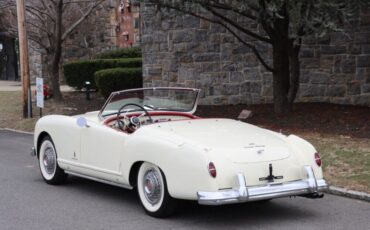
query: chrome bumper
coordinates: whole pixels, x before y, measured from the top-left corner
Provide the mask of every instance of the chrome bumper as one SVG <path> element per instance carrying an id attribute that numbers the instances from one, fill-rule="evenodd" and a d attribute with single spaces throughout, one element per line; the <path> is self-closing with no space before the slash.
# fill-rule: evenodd
<path id="1" fill-rule="evenodd" d="M 268 199 L 291 196 L 315 194 L 326 190 L 328 186 L 324 179 L 316 179 L 313 170 L 310 166 L 304 166 L 304 169 L 307 175 L 307 179 L 297 181 L 282 183 L 270 183 L 264 186 L 259 186 L 247 187 L 244 175 L 241 173 L 237 173 L 238 188 L 232 189 L 221 190 L 214 192 L 206 192 L 200 191 L 197 193 L 198 199 L 198 203 L 204 205 L 218 205 L 247 202 Z"/>

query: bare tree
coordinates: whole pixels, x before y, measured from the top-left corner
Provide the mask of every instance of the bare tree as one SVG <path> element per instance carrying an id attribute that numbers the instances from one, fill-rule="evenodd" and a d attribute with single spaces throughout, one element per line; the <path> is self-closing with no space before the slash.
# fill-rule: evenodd
<path id="1" fill-rule="evenodd" d="M 27 24 L 28 38 L 39 46 L 43 50 L 46 57 L 44 58 L 47 72 L 52 84 L 53 93 L 56 100 L 62 100 L 62 95 L 60 90 L 59 75 L 62 53 L 62 48 L 63 44 L 71 33 L 105 0 L 28 0 L 26 3 Z M 8 33 L 15 35 L 17 34 L 16 14 L 15 7 L 16 5 L 15 0 L 0 0 L 0 8 L 3 11 L 7 11 L 2 18 Z"/>
<path id="2" fill-rule="evenodd" d="M 299 84 L 300 69 L 299 54 L 302 43 L 302 39 L 309 36 L 319 37 L 324 36 L 331 31 L 340 31 L 344 23 L 349 21 L 361 4 L 368 4 L 369 0 L 143 0 L 143 2 L 157 5 L 159 10 L 166 9 L 174 10 L 197 17 L 202 19 L 222 26 L 238 39 L 237 40 L 252 50 L 257 58 L 264 67 L 273 74 L 273 85 L 274 107 L 276 113 L 285 114 L 289 113 L 296 96 Z M 257 45 L 262 43 L 267 44 L 272 50 L 272 63 L 268 62 Z"/>

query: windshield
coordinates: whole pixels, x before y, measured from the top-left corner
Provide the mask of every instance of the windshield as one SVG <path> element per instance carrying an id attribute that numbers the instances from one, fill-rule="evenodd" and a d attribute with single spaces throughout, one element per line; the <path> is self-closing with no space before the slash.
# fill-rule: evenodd
<path id="1" fill-rule="evenodd" d="M 195 109 L 199 91 L 198 89 L 182 88 L 144 88 L 142 89 L 137 89 L 121 91 L 112 93 L 103 107 L 100 113 L 100 116 L 105 117 L 113 114 L 117 114 L 118 110 L 123 106 L 129 104 L 136 104 L 143 107 L 148 111 L 168 111 L 189 112 L 193 113 Z M 140 111 L 139 107 L 129 105 L 122 110 L 124 111 Z"/>

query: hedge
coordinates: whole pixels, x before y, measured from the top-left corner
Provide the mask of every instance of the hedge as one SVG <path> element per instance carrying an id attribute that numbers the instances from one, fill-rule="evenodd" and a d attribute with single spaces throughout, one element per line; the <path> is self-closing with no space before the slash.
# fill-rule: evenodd
<path id="1" fill-rule="evenodd" d="M 137 88 L 141 88 L 143 84 L 142 77 L 142 68 L 111 68 L 113 69 L 108 69 L 97 71 L 95 74 L 95 80 L 97 87 L 99 91 L 104 97 L 108 97 L 112 92 L 126 89 Z"/>
<path id="2" fill-rule="evenodd" d="M 96 88 L 96 85 L 94 79 L 94 73 L 100 70 L 119 67 L 131 68 L 136 67 L 142 67 L 142 58 L 127 58 L 125 59 L 99 59 L 79 61 L 72 62 L 68 63 L 63 66 L 64 70 L 64 74 L 66 82 L 69 86 L 78 88 L 79 89 L 83 88 L 84 82 L 88 80 L 91 84 L 91 87 Z"/>
<path id="3" fill-rule="evenodd" d="M 103 53 L 96 56 L 96 58 L 101 59 L 106 59 L 125 58 L 131 58 L 140 57 L 142 56 L 141 49 L 138 47 L 133 47 L 131 48 L 125 48 L 113 50 L 108 51 Z"/>

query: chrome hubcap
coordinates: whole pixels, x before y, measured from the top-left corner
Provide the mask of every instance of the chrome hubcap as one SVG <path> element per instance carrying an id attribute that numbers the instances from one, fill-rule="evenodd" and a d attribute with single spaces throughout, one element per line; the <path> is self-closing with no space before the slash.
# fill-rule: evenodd
<path id="1" fill-rule="evenodd" d="M 145 173 L 143 183 L 144 190 L 144 194 L 148 202 L 153 205 L 159 202 L 160 201 L 161 193 L 161 183 L 160 178 L 158 174 L 154 169 L 150 169 Z"/>
<path id="2" fill-rule="evenodd" d="M 55 163 L 55 153 L 53 148 L 51 147 L 47 147 L 45 150 L 43 158 L 43 163 L 45 170 L 48 174 L 52 174 L 54 173 Z"/>

